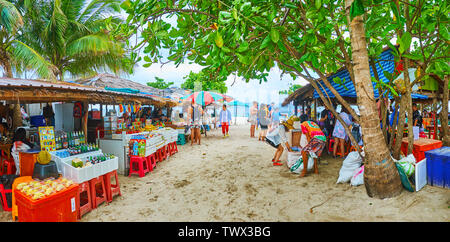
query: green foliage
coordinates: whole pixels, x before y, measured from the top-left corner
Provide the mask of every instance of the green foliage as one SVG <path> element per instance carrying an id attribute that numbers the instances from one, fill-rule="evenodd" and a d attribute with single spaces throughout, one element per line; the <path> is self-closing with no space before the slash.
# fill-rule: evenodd
<path id="1" fill-rule="evenodd" d="M 304 86 L 297 84 L 293 84 L 295 85 L 290 84 L 289 87 L 289 88 L 290 89 L 286 90 L 279 91 L 279 94 L 287 94 L 289 95 L 296 91 L 296 90 L 301 88 Z"/>
<path id="2" fill-rule="evenodd" d="M 178 65 L 185 62 L 196 63 L 204 67 L 205 71 L 223 79 L 232 74 L 242 77 L 247 82 L 251 79 L 265 81 L 270 70 L 276 66 L 294 78 L 301 77 L 309 81 L 317 78 L 317 73 L 327 74 L 335 72 L 342 66 L 352 67 L 352 53 L 349 35 L 350 27 L 345 10 L 345 1 L 317 0 L 313 1 L 259 0 L 222 0 L 210 5 L 210 1 L 196 0 L 172 1 L 158 1 L 126 0 L 121 5 L 128 15 L 127 23 L 121 25 L 114 31 L 115 35 L 126 39 L 142 30 L 142 40 L 132 46 L 136 51 L 142 49 L 147 56 L 147 67 L 161 59 L 161 49 L 169 50 L 168 59 Z M 409 59 L 414 67 L 420 65 L 428 73 L 445 73 L 449 67 L 448 22 L 449 2 L 444 0 L 413 0 L 406 3 L 402 1 L 353 0 L 351 6 L 349 17 L 362 16 L 365 25 L 369 57 L 379 62 L 378 57 L 387 46 L 391 47 L 395 56 L 395 61 Z M 379 84 L 384 92 L 392 89 L 388 86 Z M 398 46 L 391 44 L 392 39 L 397 39 Z M 175 24 L 167 19 L 176 19 Z"/>
<path id="3" fill-rule="evenodd" d="M 213 78 L 212 73 L 208 73 L 205 69 L 204 71 L 200 71 L 199 73 L 190 72 L 189 75 L 184 77 L 185 81 L 182 85 L 181 83 L 181 88 L 193 90 L 199 86 L 200 85 L 201 85 L 201 91 L 211 91 L 215 91 L 219 93 L 226 93 L 227 91 L 227 87 L 225 83 L 225 79 L 215 79 Z M 194 90 L 196 91 L 200 91 L 200 90 Z"/>
<path id="4" fill-rule="evenodd" d="M 168 82 L 166 83 L 164 79 L 157 77 L 155 77 L 156 82 L 147 82 L 147 85 L 158 89 L 166 89 L 173 85 L 175 83 L 173 82 Z"/>

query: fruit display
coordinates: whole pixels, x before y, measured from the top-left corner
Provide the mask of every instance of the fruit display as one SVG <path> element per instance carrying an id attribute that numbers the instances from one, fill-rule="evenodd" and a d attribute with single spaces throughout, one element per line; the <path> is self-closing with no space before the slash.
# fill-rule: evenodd
<path id="1" fill-rule="evenodd" d="M 63 190 L 75 183 L 73 181 L 62 177 L 61 177 L 57 179 L 52 178 L 48 179 L 42 181 L 34 180 L 28 182 L 24 182 L 17 185 L 16 189 L 23 193 L 27 196 L 34 200 L 38 200 L 49 196 L 53 194 Z"/>
<path id="2" fill-rule="evenodd" d="M 48 151 L 44 150 L 45 151 L 40 151 L 38 155 L 37 160 L 38 163 L 43 165 L 48 164 L 51 160 L 51 155 Z"/>

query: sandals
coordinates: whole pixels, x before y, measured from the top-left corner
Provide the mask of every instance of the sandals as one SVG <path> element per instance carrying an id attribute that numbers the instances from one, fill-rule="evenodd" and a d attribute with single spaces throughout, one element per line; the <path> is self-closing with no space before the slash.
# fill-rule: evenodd
<path id="1" fill-rule="evenodd" d="M 278 162 L 274 162 L 273 165 L 276 166 L 282 166 L 283 164 Z"/>
<path id="2" fill-rule="evenodd" d="M 274 158 L 273 160 L 272 158 L 272 162 L 275 162 Z M 281 162 L 281 160 L 276 161 L 279 162 Z"/>

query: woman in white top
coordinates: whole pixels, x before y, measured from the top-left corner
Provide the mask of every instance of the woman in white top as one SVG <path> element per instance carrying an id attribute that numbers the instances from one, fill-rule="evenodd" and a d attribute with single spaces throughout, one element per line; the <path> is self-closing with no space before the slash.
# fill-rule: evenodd
<path id="1" fill-rule="evenodd" d="M 274 166 L 281 166 L 282 164 L 279 160 L 284 150 L 285 149 L 286 149 L 291 152 L 292 152 L 292 150 L 289 144 L 286 134 L 289 130 L 289 129 L 284 121 L 282 123 L 271 131 L 266 137 L 266 142 L 270 144 L 272 146 L 277 149 L 272 160 Z"/>

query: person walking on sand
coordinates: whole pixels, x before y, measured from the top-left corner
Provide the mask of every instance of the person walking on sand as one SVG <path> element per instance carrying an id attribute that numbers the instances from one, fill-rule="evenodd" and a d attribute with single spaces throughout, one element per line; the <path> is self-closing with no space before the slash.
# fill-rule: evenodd
<path id="1" fill-rule="evenodd" d="M 198 141 L 199 146 L 200 145 L 201 139 L 200 128 L 200 124 L 201 112 L 197 104 L 195 104 L 193 100 L 192 103 L 188 110 L 190 127 L 191 129 L 191 146 L 192 146 L 194 142 Z"/>
<path id="2" fill-rule="evenodd" d="M 257 124 L 257 115 L 258 111 L 257 102 L 255 101 L 254 100 L 253 105 L 250 109 L 250 114 L 249 121 L 251 125 L 250 130 L 250 137 L 253 138 L 255 137 L 255 127 Z"/>
<path id="3" fill-rule="evenodd" d="M 261 141 L 265 141 L 266 134 L 268 129 L 268 125 L 270 124 L 270 121 L 268 117 L 268 110 L 267 105 L 263 104 L 261 104 L 258 113 L 258 118 L 260 123 L 261 129 L 259 133 L 259 140 Z"/>
<path id="4" fill-rule="evenodd" d="M 219 116 L 220 117 L 220 121 L 222 126 L 222 132 L 225 138 L 229 136 L 228 131 L 229 133 L 229 124 L 232 119 L 231 116 L 231 112 L 228 110 L 227 109 L 226 104 L 224 104 Z"/>

